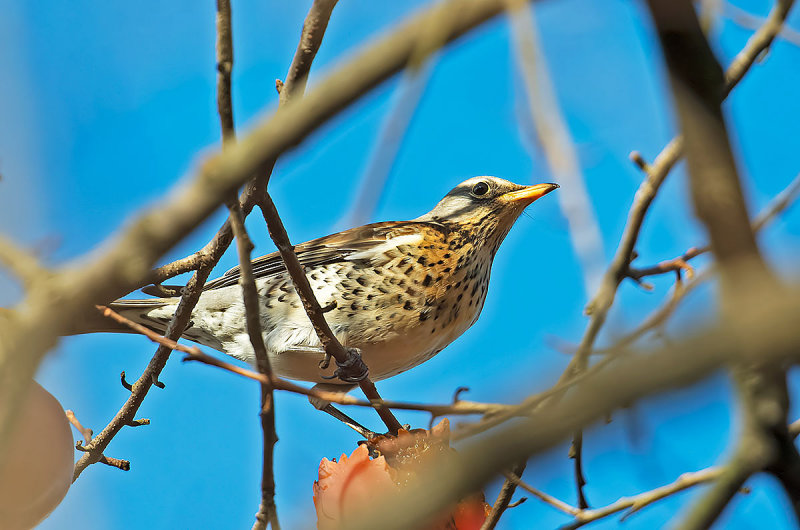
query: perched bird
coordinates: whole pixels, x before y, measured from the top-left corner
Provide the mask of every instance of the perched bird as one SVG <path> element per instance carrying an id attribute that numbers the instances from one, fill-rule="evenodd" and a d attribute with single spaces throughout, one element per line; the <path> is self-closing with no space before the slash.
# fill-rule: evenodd
<path id="1" fill-rule="evenodd" d="M 373 223 L 297 245 L 294 249 L 320 305 L 331 309 L 324 315 L 335 335 L 346 348 L 358 348 L 374 381 L 387 378 L 409 369 L 433 357 L 475 323 L 485 302 L 493 257 L 514 222 L 529 204 L 559 187 L 555 184 L 521 186 L 493 176 L 467 179 L 447 194 L 429 213 L 410 221 Z M 333 370 L 323 371 L 319 365 L 325 354 L 297 295 L 279 254 L 273 253 L 252 261 L 260 300 L 261 325 L 272 368 L 277 376 L 323 383 Z M 240 272 L 238 266 L 205 286 L 183 337 L 255 365 L 255 358 L 245 327 L 245 316 L 239 280 Z M 163 334 L 178 305 L 178 297 L 115 301 L 110 307 L 131 320 Z M 81 332 L 125 332 L 130 330 L 113 321 L 94 314 Z"/>

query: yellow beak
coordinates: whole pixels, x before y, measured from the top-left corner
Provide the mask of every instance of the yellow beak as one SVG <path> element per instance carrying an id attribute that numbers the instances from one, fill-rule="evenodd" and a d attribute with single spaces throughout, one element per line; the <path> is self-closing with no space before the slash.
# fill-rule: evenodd
<path id="1" fill-rule="evenodd" d="M 523 201 L 529 204 L 560 187 L 559 185 L 552 183 L 545 183 L 524 187 L 523 189 L 506 193 L 502 197 L 512 202 Z"/>

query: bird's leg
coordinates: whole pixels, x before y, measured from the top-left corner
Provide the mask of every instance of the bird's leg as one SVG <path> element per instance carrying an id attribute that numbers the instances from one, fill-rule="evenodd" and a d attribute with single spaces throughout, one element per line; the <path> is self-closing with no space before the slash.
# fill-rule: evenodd
<path id="1" fill-rule="evenodd" d="M 362 435 L 365 439 L 369 440 L 378 434 L 366 428 L 356 421 L 336 408 L 328 401 L 318 398 L 309 396 L 309 402 L 317 409 L 329 414 L 357 432 Z M 356 385 L 329 383 L 319 383 L 312 388 L 315 390 L 340 393 L 344 394 L 355 388 Z"/>
<path id="2" fill-rule="evenodd" d="M 329 414 L 357 432 L 367 440 L 370 440 L 378 435 L 378 434 L 368 429 L 329 403 L 320 410 Z"/>

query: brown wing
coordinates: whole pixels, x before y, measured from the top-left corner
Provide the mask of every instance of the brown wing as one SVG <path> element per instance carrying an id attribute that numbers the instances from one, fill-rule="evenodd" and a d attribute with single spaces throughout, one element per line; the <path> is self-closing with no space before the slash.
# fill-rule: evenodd
<path id="1" fill-rule="evenodd" d="M 346 260 L 354 254 L 367 251 L 383 243 L 388 239 L 403 235 L 408 235 L 431 229 L 441 232 L 446 230 L 444 226 L 435 223 L 425 222 L 407 221 L 403 222 L 384 222 L 365 225 L 303 243 L 295 246 L 295 252 L 301 265 L 305 267 L 314 267 Z M 263 278 L 279 274 L 286 270 L 278 251 L 252 260 L 255 278 Z M 240 270 L 238 266 L 229 270 L 221 277 L 206 284 L 205 291 L 237 284 L 240 276 Z"/>

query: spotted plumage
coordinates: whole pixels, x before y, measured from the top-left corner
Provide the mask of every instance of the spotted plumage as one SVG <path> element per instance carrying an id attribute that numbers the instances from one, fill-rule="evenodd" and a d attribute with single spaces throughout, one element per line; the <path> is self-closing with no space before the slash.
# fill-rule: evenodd
<path id="1" fill-rule="evenodd" d="M 300 244 L 294 249 L 321 306 L 330 308 L 324 316 L 343 345 L 359 349 L 375 380 L 393 376 L 433 357 L 477 321 L 487 295 L 492 259 L 508 231 L 526 206 L 558 186 L 551 184 L 522 186 L 494 177 L 475 177 L 454 188 L 432 211 L 412 221 L 374 223 Z M 324 354 L 279 255 L 274 253 L 252 261 L 260 300 L 263 334 L 274 372 L 283 377 L 319 382 L 327 372 L 317 367 Z M 183 337 L 251 363 L 255 360 L 246 330 L 238 266 L 206 285 Z M 178 298 L 116 301 L 111 307 L 125 316 L 162 333 L 178 304 Z M 106 323 L 106 328 L 91 331 L 123 331 Z"/>

